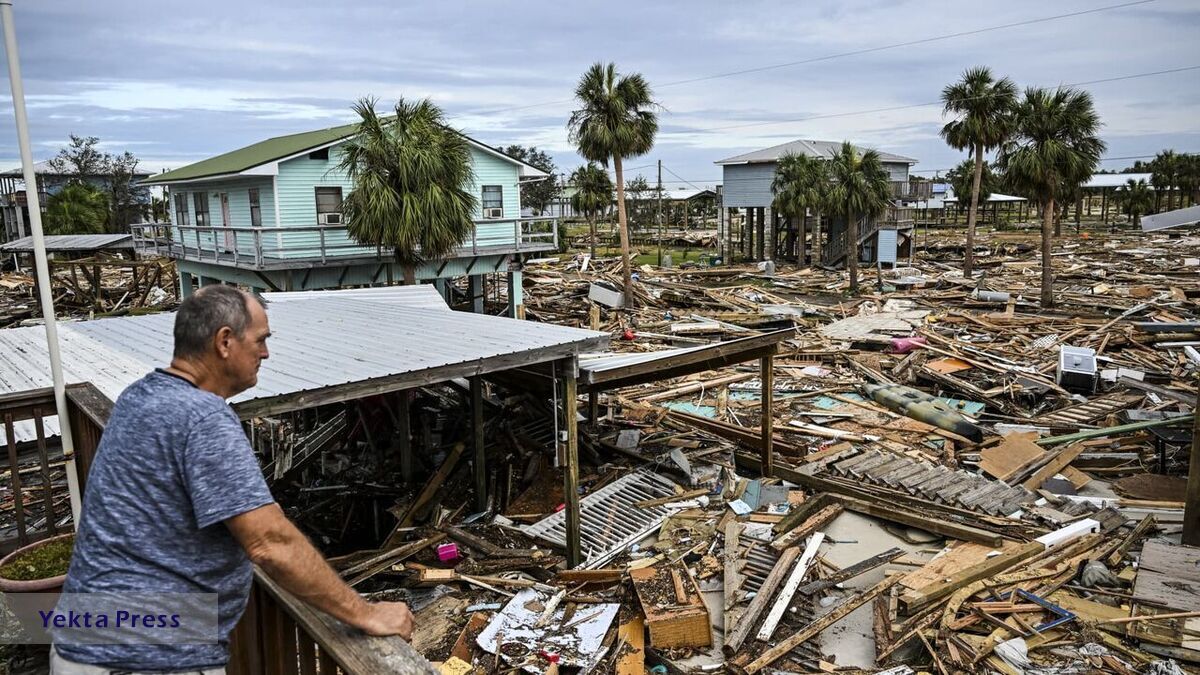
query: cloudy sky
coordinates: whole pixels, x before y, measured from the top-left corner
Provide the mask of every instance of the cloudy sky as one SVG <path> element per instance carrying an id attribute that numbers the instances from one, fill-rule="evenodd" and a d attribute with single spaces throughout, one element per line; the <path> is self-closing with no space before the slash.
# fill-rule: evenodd
<path id="1" fill-rule="evenodd" d="M 110 151 L 131 150 L 151 169 L 172 168 L 269 137 L 351 122 L 349 106 L 357 97 L 429 97 L 443 108 L 454 126 L 486 143 L 535 145 L 550 151 L 562 171 L 581 163 L 566 139 L 573 84 L 590 63 L 604 59 L 648 78 L 662 107 L 660 136 L 650 154 L 626 163 L 653 180 L 653 162 L 662 159 L 670 185 L 718 183 L 720 158 L 798 138 L 847 140 L 918 158 L 917 171 L 945 170 L 962 158 L 939 139 L 938 92 L 968 66 L 983 64 L 1025 86 L 1087 83 L 1102 117 L 1109 158 L 1148 155 L 1164 148 L 1200 152 L 1200 69 L 1106 81 L 1200 65 L 1200 3 L 1195 0 L 1092 0 L 976 2 L 866 0 L 630 2 L 357 0 L 314 2 L 288 0 L 15 0 L 15 14 L 36 159 L 52 156 L 70 133 L 99 136 Z M 6 166 L 19 164 L 6 81 L 0 116 L 0 160 Z M 1113 159 L 1103 166 L 1117 169 L 1133 160 Z"/>

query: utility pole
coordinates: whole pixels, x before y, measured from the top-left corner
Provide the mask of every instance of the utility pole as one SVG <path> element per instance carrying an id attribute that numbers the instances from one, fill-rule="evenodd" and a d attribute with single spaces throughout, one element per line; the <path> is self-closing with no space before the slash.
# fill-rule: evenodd
<path id="1" fill-rule="evenodd" d="M 12 94 L 19 152 L 21 158 L 34 252 L 37 286 L 47 340 L 56 410 L 59 422 L 61 447 L 63 452 L 70 504 L 75 528 L 80 524 L 81 499 L 69 416 L 67 410 L 65 390 L 48 265 L 41 218 L 40 198 L 31 149 L 23 85 L 21 77 L 12 8 L 12 0 L 0 0 L 0 20 L 3 24 L 3 34 Z"/>
<path id="2" fill-rule="evenodd" d="M 658 266 L 662 267 L 663 259 L 662 241 L 663 235 L 662 193 L 662 163 L 660 158 L 657 162 L 658 175 L 657 182 L 657 189 L 658 193 L 657 198 L 658 242 Z"/>

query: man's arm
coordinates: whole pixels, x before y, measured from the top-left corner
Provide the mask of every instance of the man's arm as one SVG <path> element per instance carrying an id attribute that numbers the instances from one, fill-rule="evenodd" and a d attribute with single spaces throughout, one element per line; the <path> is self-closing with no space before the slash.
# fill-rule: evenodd
<path id="1" fill-rule="evenodd" d="M 227 519 L 225 523 L 251 560 L 263 569 L 286 590 L 308 604 L 371 635 L 399 635 L 406 640 L 412 638 L 413 616 L 404 603 L 368 603 L 355 591 L 345 584 L 306 537 L 288 519 L 277 504 L 272 503 Z"/>

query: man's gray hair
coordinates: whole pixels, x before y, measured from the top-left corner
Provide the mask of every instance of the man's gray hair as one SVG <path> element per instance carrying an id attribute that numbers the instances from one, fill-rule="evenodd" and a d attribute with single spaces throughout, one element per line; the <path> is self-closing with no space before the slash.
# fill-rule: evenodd
<path id="1" fill-rule="evenodd" d="M 253 301 L 265 308 L 265 301 L 256 294 L 247 293 L 231 286 L 213 285 L 200 288 L 182 302 L 177 312 L 174 327 L 174 358 L 196 357 L 205 354 L 211 347 L 213 337 L 223 327 L 228 326 L 237 337 L 243 337 L 252 320 L 249 303 Z"/>

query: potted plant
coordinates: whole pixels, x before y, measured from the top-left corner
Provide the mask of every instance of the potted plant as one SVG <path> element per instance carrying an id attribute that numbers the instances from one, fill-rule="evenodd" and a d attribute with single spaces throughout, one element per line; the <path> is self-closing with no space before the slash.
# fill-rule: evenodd
<path id="1" fill-rule="evenodd" d="M 62 589 L 69 564 L 74 543 L 75 533 L 71 533 L 55 536 L 25 546 L 0 559 L 0 592 L 11 593 L 60 593 Z"/>

